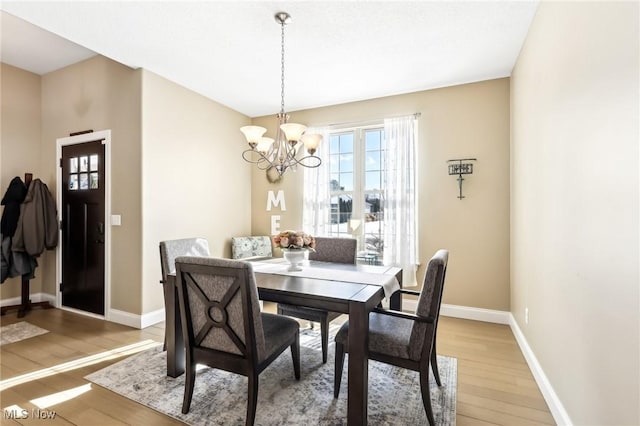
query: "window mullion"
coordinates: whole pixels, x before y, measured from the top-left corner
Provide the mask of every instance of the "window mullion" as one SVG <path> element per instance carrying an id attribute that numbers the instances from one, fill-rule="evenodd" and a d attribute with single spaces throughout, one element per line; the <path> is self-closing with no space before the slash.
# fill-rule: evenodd
<path id="1" fill-rule="evenodd" d="M 355 130 L 354 141 L 354 163 L 355 177 L 356 181 L 354 183 L 354 205 L 353 210 L 355 219 L 359 220 L 360 225 L 357 231 L 354 235 L 359 241 L 358 247 L 364 248 L 364 231 L 365 227 L 364 220 L 364 171 L 365 167 L 364 162 L 365 156 L 364 129 L 360 128 Z"/>

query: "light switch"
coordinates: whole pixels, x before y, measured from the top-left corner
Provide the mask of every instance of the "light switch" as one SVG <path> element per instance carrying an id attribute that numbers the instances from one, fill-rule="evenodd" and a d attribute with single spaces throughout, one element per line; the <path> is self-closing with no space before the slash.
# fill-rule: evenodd
<path id="1" fill-rule="evenodd" d="M 111 225 L 114 226 L 121 226 L 121 215 L 111 215 Z"/>

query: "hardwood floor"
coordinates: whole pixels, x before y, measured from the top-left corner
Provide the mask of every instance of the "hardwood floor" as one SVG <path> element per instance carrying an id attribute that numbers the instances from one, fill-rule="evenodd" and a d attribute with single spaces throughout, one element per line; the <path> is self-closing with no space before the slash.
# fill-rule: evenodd
<path id="1" fill-rule="evenodd" d="M 25 318 L 18 320 L 13 312 L 0 318 L 0 324 L 4 326 L 25 320 L 51 332 L 0 347 L 0 403 L 3 410 L 1 424 L 92 425 L 175 425 L 181 423 L 84 380 L 85 375 L 98 370 L 154 343 L 163 343 L 164 323 L 141 330 L 82 316 L 58 309 L 38 310 L 28 312 Z M 458 426 L 495 424 L 506 425 L 554 425 L 554 421 L 508 326 L 445 317 L 441 317 L 438 332 L 438 353 L 458 358 L 457 422 Z M 28 419 L 7 419 L 6 410 L 20 416 L 20 409 L 28 410 Z M 34 419 L 32 410 L 40 408 L 41 416 L 55 411 L 55 419 Z M 265 303 L 265 311 L 275 312 L 273 304 Z M 331 363 L 334 350 L 330 349 L 329 358 Z"/>

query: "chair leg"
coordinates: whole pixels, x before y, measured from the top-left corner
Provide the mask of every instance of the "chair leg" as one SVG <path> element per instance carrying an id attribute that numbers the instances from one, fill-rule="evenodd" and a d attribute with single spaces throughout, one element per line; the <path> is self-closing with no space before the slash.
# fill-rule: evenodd
<path id="1" fill-rule="evenodd" d="M 299 332 L 296 336 L 294 343 L 292 343 L 291 347 L 291 352 L 293 361 L 294 373 L 296 380 L 300 380 L 300 360 L 299 337 Z"/>
<path id="2" fill-rule="evenodd" d="M 257 404 L 258 389 L 258 385 L 259 381 L 258 374 L 253 372 L 248 375 L 248 390 L 247 413 L 246 420 L 245 422 L 246 426 L 253 426 L 255 420 Z"/>
<path id="3" fill-rule="evenodd" d="M 326 364 L 328 355 L 328 344 L 329 324 L 328 317 L 324 317 L 320 323 L 321 329 L 321 336 L 322 352 L 323 364 Z"/>
<path id="4" fill-rule="evenodd" d="M 344 352 L 344 347 L 341 343 L 336 343 L 335 354 L 334 382 L 334 398 L 338 398 L 339 394 L 343 369 L 345 353 Z"/>
<path id="5" fill-rule="evenodd" d="M 437 363 L 437 357 L 435 339 L 433 345 L 433 346 L 431 354 L 431 358 L 430 362 L 431 366 L 434 376 L 436 382 L 438 386 L 442 386 L 441 380 L 439 375 L 439 371 Z"/>
<path id="6" fill-rule="evenodd" d="M 435 425 L 435 421 L 433 415 L 430 396 L 429 381 L 429 368 L 427 364 L 425 367 L 420 369 L 420 378 L 421 394 L 424 408 L 430 425 L 433 426 Z"/>
<path id="7" fill-rule="evenodd" d="M 196 374 L 195 363 L 193 366 L 189 363 L 187 366 L 185 374 L 185 388 L 183 401 L 182 412 L 183 414 L 187 414 L 189 411 L 194 389 L 195 378 Z"/>

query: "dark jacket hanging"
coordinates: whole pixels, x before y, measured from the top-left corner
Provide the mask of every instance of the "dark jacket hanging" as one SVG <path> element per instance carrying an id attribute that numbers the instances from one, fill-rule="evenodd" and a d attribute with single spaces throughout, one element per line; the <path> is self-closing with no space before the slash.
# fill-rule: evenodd
<path id="1" fill-rule="evenodd" d="M 27 187 L 19 177 L 12 178 L 12 180 L 1 202 L 4 207 L 1 220 L 1 231 L 0 236 L 1 240 L 0 260 L 1 268 L 0 283 L 4 283 L 6 279 L 21 276 L 26 279 L 32 279 L 37 265 L 35 258 L 24 252 L 15 252 L 11 250 L 12 240 L 18 225 L 22 203 L 27 195 Z"/>
<path id="2" fill-rule="evenodd" d="M 39 179 L 34 179 L 29 186 L 28 192 L 21 207 L 21 213 L 17 228 L 12 243 L 12 251 L 23 251 L 32 256 L 39 256 L 45 249 L 49 250 L 55 248 L 58 242 L 58 224 L 56 204 L 46 185 Z"/>
<path id="3" fill-rule="evenodd" d="M 14 177 L 11 181 L 3 198 L 2 197 L 1 205 L 5 206 L 2 214 L 1 223 L 1 233 L 3 237 L 13 237 L 15 233 L 19 219 L 20 213 L 20 206 L 24 200 L 27 194 L 27 188 L 20 177 Z"/>

